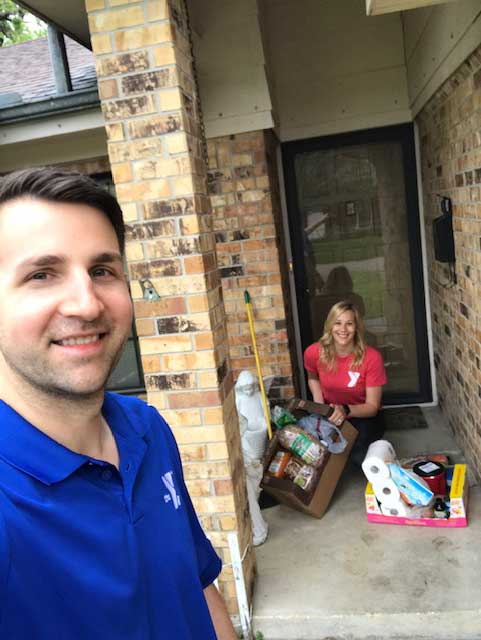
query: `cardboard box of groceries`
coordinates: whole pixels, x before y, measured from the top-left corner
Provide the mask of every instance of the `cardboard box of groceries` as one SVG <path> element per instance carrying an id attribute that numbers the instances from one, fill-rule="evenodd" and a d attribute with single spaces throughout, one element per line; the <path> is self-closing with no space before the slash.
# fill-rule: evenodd
<path id="1" fill-rule="evenodd" d="M 468 493 L 469 487 L 466 476 L 467 469 L 465 464 L 456 464 L 448 468 L 450 477 L 449 504 L 449 517 L 439 518 L 432 517 L 410 518 L 399 516 L 388 515 L 382 512 L 381 507 L 374 493 L 371 483 L 368 482 L 365 492 L 365 500 L 367 519 L 369 522 L 389 524 L 399 524 L 403 525 L 437 527 L 444 528 L 467 527 L 467 515 Z"/>
<path id="2" fill-rule="evenodd" d="M 280 477 L 275 477 L 268 472 L 271 463 L 277 454 L 286 450 L 279 441 L 279 431 L 275 432 L 269 444 L 264 460 L 264 473 L 261 485 L 264 490 L 281 502 L 295 509 L 317 518 L 321 518 L 326 511 L 357 436 L 357 430 L 346 420 L 340 429 L 347 441 L 347 447 L 341 454 L 328 453 L 323 458 L 321 466 L 317 468 L 307 490 L 296 484 L 286 476 Z M 330 414 L 331 410 L 330 406 L 294 398 L 285 408 L 298 419 L 306 415 L 314 414 L 326 417 Z"/>

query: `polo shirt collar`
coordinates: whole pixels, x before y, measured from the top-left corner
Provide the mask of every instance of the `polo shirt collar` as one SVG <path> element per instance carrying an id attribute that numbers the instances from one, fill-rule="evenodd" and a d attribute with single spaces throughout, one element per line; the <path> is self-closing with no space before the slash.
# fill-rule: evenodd
<path id="1" fill-rule="evenodd" d="M 47 485 L 55 484 L 65 479 L 89 461 L 100 462 L 85 455 L 74 452 L 51 438 L 26 420 L 6 403 L 0 400 L 0 458 L 4 460 L 11 465 Z M 115 437 L 119 436 L 123 439 L 140 439 L 143 434 L 138 428 L 133 428 L 124 412 L 112 395 L 106 393 L 102 412 L 113 432 Z"/>

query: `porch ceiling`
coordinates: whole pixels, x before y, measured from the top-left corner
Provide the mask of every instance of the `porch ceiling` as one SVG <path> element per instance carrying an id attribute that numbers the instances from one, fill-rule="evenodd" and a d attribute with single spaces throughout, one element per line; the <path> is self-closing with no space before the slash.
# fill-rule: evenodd
<path id="1" fill-rule="evenodd" d="M 58 0 L 18 0 L 18 4 L 41 19 L 52 24 L 75 40 L 86 47 L 91 48 L 90 35 L 86 10 L 84 0 L 68 0 L 68 2 L 58 2 Z"/>
<path id="2" fill-rule="evenodd" d="M 64 3 L 60 3 L 56 0 L 17 0 L 20 5 L 41 19 L 54 25 L 84 46 L 91 48 L 90 35 L 87 14 L 85 7 L 84 0 L 70 0 Z M 455 1 L 458 0 L 366 0 L 366 15 L 377 15 L 400 11 L 405 11 L 421 7 Z"/>

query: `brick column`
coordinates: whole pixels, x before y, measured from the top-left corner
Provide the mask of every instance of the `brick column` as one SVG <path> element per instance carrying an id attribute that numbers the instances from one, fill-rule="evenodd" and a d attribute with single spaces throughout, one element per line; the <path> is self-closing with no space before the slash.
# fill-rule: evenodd
<path id="1" fill-rule="evenodd" d="M 289 343 L 288 334 L 294 335 L 290 314 L 292 305 L 289 296 L 288 271 L 283 235 L 275 154 L 277 142 L 271 131 L 255 131 L 216 138 L 208 140 L 209 168 L 209 192 L 213 213 L 217 258 L 220 269 L 227 321 L 231 362 L 235 379 L 244 368 L 256 372 L 256 368 L 244 299 L 244 290 L 248 290 L 252 298 L 257 342 L 264 377 L 273 376 L 269 397 L 274 404 L 283 403 L 295 395 L 292 379 L 293 373 L 291 354 L 295 347 Z"/>
<path id="2" fill-rule="evenodd" d="M 203 156 L 204 147 L 192 65 L 187 16 L 184 4 L 175 0 L 86 0 L 113 177 L 127 224 L 127 254 L 148 402 L 159 409 L 172 427 L 180 447 L 186 480 L 197 511 L 207 533 L 226 563 L 230 561 L 226 533 L 237 530 L 241 555 L 249 543 L 251 534 L 247 510 L 243 467 L 228 350 L 224 308 L 221 297 L 210 206 L 206 190 L 206 168 Z M 225 567 L 220 584 L 232 615 L 238 614 L 232 570 Z M 254 553 L 247 553 L 244 563 L 245 580 L 251 586 L 254 569 Z M 143 296 L 142 280 L 149 280 L 160 297 L 152 300 Z"/>

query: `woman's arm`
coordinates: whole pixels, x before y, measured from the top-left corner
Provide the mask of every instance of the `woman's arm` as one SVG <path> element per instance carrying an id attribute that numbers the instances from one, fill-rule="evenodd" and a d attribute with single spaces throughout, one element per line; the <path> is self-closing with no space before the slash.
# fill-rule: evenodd
<path id="1" fill-rule="evenodd" d="M 381 385 L 376 387 L 366 387 L 366 399 L 363 404 L 353 405 L 349 405 L 349 413 L 346 415 L 343 405 L 334 405 L 334 412 L 329 418 L 329 420 L 336 424 L 340 421 L 344 420 L 345 417 L 372 417 L 377 414 L 381 405 L 382 389 Z"/>
<path id="2" fill-rule="evenodd" d="M 378 412 L 381 406 L 382 386 L 376 387 L 366 387 L 366 401 L 362 404 L 349 406 L 350 410 L 349 416 L 358 417 L 374 417 Z"/>
<path id="3" fill-rule="evenodd" d="M 317 374 L 313 372 L 308 371 L 308 386 L 313 398 L 313 401 L 319 403 L 323 404 L 324 400 L 319 379 Z"/>

